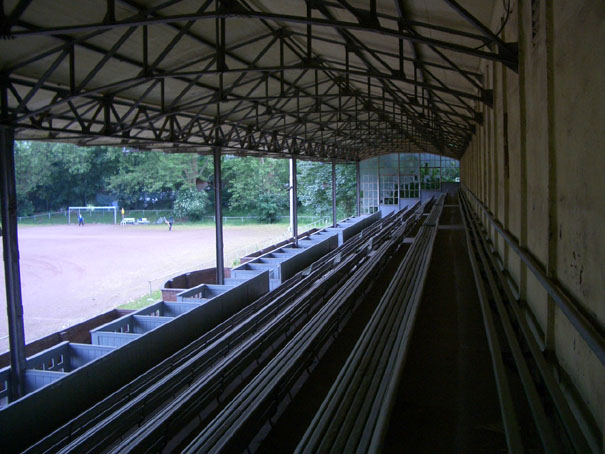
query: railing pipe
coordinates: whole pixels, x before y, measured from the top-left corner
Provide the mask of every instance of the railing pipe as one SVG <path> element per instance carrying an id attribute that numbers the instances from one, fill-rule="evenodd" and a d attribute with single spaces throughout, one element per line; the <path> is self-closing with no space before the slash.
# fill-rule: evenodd
<path id="1" fill-rule="evenodd" d="M 508 245 L 519 257 L 552 298 L 603 365 L 605 365 L 605 340 L 598 327 L 582 313 L 579 308 L 579 304 L 566 294 L 557 282 L 547 276 L 543 266 L 538 261 L 529 251 L 522 248 L 517 241 L 493 216 L 478 198 L 464 185 L 461 186 L 486 216 L 490 223 L 502 236 Z"/>

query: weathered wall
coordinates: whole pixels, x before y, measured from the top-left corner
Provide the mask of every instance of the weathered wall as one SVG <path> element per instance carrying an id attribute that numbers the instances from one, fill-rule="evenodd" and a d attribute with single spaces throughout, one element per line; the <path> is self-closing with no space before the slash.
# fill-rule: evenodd
<path id="1" fill-rule="evenodd" d="M 476 107 L 485 113 L 485 122 L 477 131 L 461 162 L 461 179 L 468 189 L 477 196 L 509 233 L 542 264 L 548 275 L 562 286 L 602 334 L 605 326 L 605 158 L 605 134 L 603 124 L 605 114 L 605 3 L 592 0 L 512 1 L 513 12 L 503 31 L 505 42 L 519 42 L 520 65 L 518 74 L 499 64 L 485 63 L 482 68 L 488 87 L 494 89 L 494 108 Z M 542 287 L 495 230 L 490 227 L 489 232 L 506 268 L 519 288 L 520 296 L 527 304 L 527 316 L 533 323 L 539 343 L 552 354 L 553 362 L 559 369 L 562 383 L 570 381 L 578 394 L 580 405 L 589 413 L 588 420 L 603 437 L 605 421 L 605 368 Z M 494 14 L 493 29 L 497 29 L 504 14 L 499 5 Z M 482 217 L 485 226 L 490 224 Z"/>

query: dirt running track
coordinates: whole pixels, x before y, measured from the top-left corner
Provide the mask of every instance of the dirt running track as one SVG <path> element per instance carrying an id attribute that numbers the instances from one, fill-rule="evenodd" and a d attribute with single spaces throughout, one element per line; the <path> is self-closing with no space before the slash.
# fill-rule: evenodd
<path id="1" fill-rule="evenodd" d="M 90 224 L 83 227 L 71 226 L 23 226 L 18 230 L 26 342 L 28 342 L 80 322 L 118 306 L 149 291 L 149 280 L 153 281 L 154 290 L 158 289 L 167 276 L 189 270 L 215 266 L 215 233 L 212 227 L 175 226 L 170 233 L 165 226 L 129 226 Z M 229 226 L 224 229 L 225 257 L 229 257 L 239 249 L 267 240 L 277 238 L 285 232 L 285 225 L 265 225 L 261 226 Z M 6 294 L 4 284 L 4 270 L 3 265 L 0 274 L 0 352 L 8 351 L 8 330 L 6 317 Z"/>

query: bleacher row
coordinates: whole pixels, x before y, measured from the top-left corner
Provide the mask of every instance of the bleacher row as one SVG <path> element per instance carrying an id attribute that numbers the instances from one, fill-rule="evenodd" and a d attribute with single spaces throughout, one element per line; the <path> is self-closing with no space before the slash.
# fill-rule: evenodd
<path id="1" fill-rule="evenodd" d="M 322 307 L 290 340 L 262 370 L 208 423 L 196 431 L 200 432 L 190 441 L 183 433 L 171 440 L 172 445 L 165 445 L 166 450 L 180 450 L 185 453 L 228 452 L 253 452 L 258 449 L 267 433 L 285 410 L 295 393 L 310 376 L 314 367 L 348 320 L 383 266 L 398 249 L 404 246 L 403 238 L 418 228 L 418 224 L 423 221 L 423 214 L 433 206 L 432 202 L 420 208 L 417 204 L 413 209 L 391 218 L 391 230 L 378 232 L 366 242 L 372 250 L 339 287 L 337 291 Z M 363 405 L 374 400 L 391 382 L 393 374 L 383 374 L 384 358 L 398 344 L 386 341 L 399 331 L 409 332 L 413 323 L 394 317 L 387 317 L 391 322 L 391 330 L 374 321 L 386 319 L 382 315 L 385 304 L 398 313 L 405 313 L 417 307 L 436 230 L 436 224 L 443 202 L 441 198 L 421 228 L 392 281 L 389 291 L 381 301 L 352 354 L 348 359 L 297 451 L 302 452 L 369 452 L 370 448 L 354 441 L 357 435 L 369 433 L 368 429 L 375 426 L 378 414 L 374 411 L 368 418 L 361 418 Z M 335 430 L 346 443 L 319 446 L 308 441 L 310 432 L 313 440 L 329 439 Z M 136 443 L 127 444 L 121 443 L 112 453 L 124 448 L 151 452 L 161 446 L 142 446 Z M 351 376 L 365 383 L 373 382 L 374 386 L 367 387 L 365 394 L 350 380 L 342 379 Z M 365 364 L 378 361 L 379 367 L 372 369 L 354 359 L 360 357 Z M 375 348 L 356 355 L 367 342 Z M 400 336 L 394 337 L 406 346 L 409 335 Z M 385 349 L 381 357 L 377 345 Z M 403 294 L 409 295 L 407 300 L 400 299 Z M 334 399 L 335 394 L 341 396 L 342 400 Z M 399 290 L 393 294 L 392 288 Z"/>
<path id="2" fill-rule="evenodd" d="M 99 327 L 91 331 L 92 344 L 81 344 L 65 342 L 27 358 L 26 385 L 27 395 L 0 410 L 0 425 L 12 433 L 11 440 L 19 440 L 19 433 L 30 442 L 37 433 L 44 435 L 55 421 L 66 420 L 83 411 L 93 403 L 133 379 L 176 351 L 194 340 L 269 291 L 269 287 L 275 288 L 298 271 L 304 268 L 324 254 L 338 247 L 338 239 L 352 235 L 379 219 L 380 213 L 374 215 L 350 218 L 340 222 L 336 229 L 323 230 L 299 241 L 298 246 L 290 244 L 262 256 L 233 270 L 232 276 L 223 286 L 203 284 L 179 294 L 176 304 L 162 301 Z M 0 390 L 0 399 L 5 401 L 8 378 L 8 367 L 0 370 L 0 382 L 5 384 Z M 18 423 L 27 420 L 27 425 Z"/>
<path id="3" fill-rule="evenodd" d="M 412 333 L 429 265 L 438 222 L 443 206 L 443 195 L 437 202 L 415 236 L 414 241 L 395 273 L 386 291 L 377 306 L 348 359 L 297 448 L 298 452 L 342 453 L 347 452 L 370 453 L 379 449 L 388 429 L 390 412 L 395 399 Z"/>
<path id="4" fill-rule="evenodd" d="M 225 286 L 203 285 L 181 293 L 176 303 L 160 302 L 91 331 L 93 339 L 114 344 L 113 351 L 125 350 L 145 338 L 149 338 L 147 356 L 156 357 L 154 348 L 163 349 L 162 342 L 174 342 L 172 336 L 182 337 L 195 327 L 201 333 L 160 360 L 145 358 L 142 363 L 153 363 L 143 371 L 129 372 L 129 378 L 124 380 L 128 363 L 108 371 L 107 376 L 120 376 L 122 383 L 115 391 L 77 409 L 65 424 L 50 433 L 49 426 L 24 430 L 13 420 L 3 419 L 11 406 L 0 412 L 0 426 L 7 420 L 15 434 L 8 442 L 16 449 L 31 452 L 225 452 L 255 450 L 299 386 L 306 380 L 326 349 L 351 317 L 360 300 L 392 256 L 403 247 L 410 247 L 362 337 L 370 344 L 356 347 L 358 361 L 367 361 L 367 354 L 378 361 L 372 376 L 379 376 L 385 362 L 405 350 L 422 287 L 442 203 L 440 199 L 390 215 L 377 222 L 379 213 L 359 223 L 348 220 L 334 229 L 327 229 L 300 241 L 298 249 L 290 245 L 268 253 L 233 270 Z M 396 381 L 401 368 L 396 368 L 362 393 L 351 384 L 357 379 L 354 365 L 343 371 L 330 395 L 343 396 L 353 392 L 361 402 L 340 414 L 330 414 L 331 403 L 325 403 L 299 446 L 306 452 L 305 443 L 315 452 L 317 440 L 335 452 L 341 452 L 342 443 L 324 444 L 325 422 L 340 426 L 340 440 L 349 440 L 348 428 L 353 427 L 357 434 L 378 410 L 372 409 L 366 418 L 351 426 L 346 419 L 355 416 L 356 405 L 367 406 L 362 402 Z M 377 351 L 375 344 L 384 347 L 384 338 L 400 333 L 398 346 Z M 22 406 L 11 414 L 25 420 L 27 407 Z M 402 241 L 416 231 L 414 242 Z M 176 326 L 164 335 L 155 334 L 172 326 Z M 35 392 L 50 390 L 57 381 Z"/>

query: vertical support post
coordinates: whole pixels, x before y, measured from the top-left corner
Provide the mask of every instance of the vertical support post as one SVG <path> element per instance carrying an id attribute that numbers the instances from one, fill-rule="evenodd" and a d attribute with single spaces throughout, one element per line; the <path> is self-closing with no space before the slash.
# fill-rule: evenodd
<path id="1" fill-rule="evenodd" d="M 333 227 L 336 227 L 337 223 L 336 200 L 336 167 L 335 160 L 332 160 L 331 164 L 332 188 L 332 215 Z"/>
<path id="2" fill-rule="evenodd" d="M 224 268 L 223 245 L 223 229 L 222 218 L 221 195 L 221 148 L 217 146 L 214 149 L 214 178 L 215 200 L 215 221 L 216 243 L 216 281 L 218 285 L 224 285 Z"/>
<path id="3" fill-rule="evenodd" d="M 381 200 L 381 190 L 380 169 L 380 156 L 377 156 L 377 203 L 378 211 L 382 211 L 380 210 Z"/>
<path id="4" fill-rule="evenodd" d="M 442 156 L 440 156 L 440 169 L 439 173 L 440 177 L 440 192 L 444 191 L 443 190 L 442 179 L 442 169 L 443 163 Z"/>
<path id="5" fill-rule="evenodd" d="M 398 212 L 401 208 L 401 177 L 400 156 L 401 152 L 398 152 L 397 155 L 398 159 L 397 160 L 397 201 L 398 199 L 397 206 L 397 210 Z"/>
<path id="6" fill-rule="evenodd" d="M 422 187 L 423 183 L 422 178 L 422 173 L 421 169 L 422 165 L 422 154 L 418 152 L 417 157 L 418 155 L 418 161 L 417 159 L 418 165 L 418 195 L 419 201 L 423 202 L 422 201 Z"/>
<path id="7" fill-rule="evenodd" d="M 297 210 L 297 175 L 296 158 L 292 157 L 290 160 L 290 222 L 293 240 L 295 246 L 298 246 L 298 233 Z"/>
<path id="8" fill-rule="evenodd" d="M 4 261 L 5 283 L 9 336 L 10 356 L 9 401 L 13 401 L 24 395 L 25 363 L 25 344 L 20 274 L 17 227 L 17 201 L 14 160 L 14 133 L 12 129 L 2 127 L 0 131 L 0 207 L 2 218 L 2 238 Z M 6 90 L 2 86 L 2 115 L 6 115 Z"/>
<path id="9" fill-rule="evenodd" d="M 361 216 L 361 209 L 360 188 L 360 162 L 356 160 L 356 198 L 357 216 Z"/>

